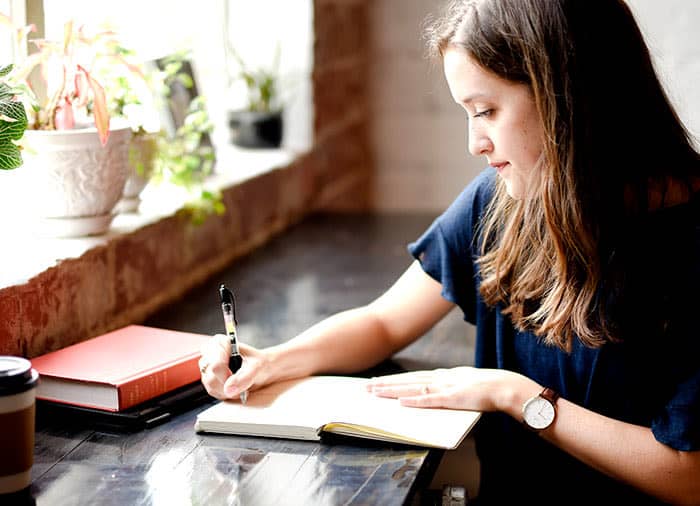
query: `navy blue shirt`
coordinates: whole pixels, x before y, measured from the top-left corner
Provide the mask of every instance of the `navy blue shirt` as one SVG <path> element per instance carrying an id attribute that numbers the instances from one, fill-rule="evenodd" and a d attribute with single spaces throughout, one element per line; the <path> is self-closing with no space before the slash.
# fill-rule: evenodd
<path id="1" fill-rule="evenodd" d="M 656 439 L 674 450 L 700 450 L 700 342 L 696 317 L 700 307 L 700 198 L 631 221 L 615 246 L 610 263 L 615 273 L 623 272 L 627 291 L 618 297 L 613 283 L 604 280 L 599 291 L 607 295 L 600 301 L 618 321 L 620 342 L 589 348 L 576 341 L 570 354 L 543 343 L 533 333 L 516 331 L 509 317 L 502 314 L 500 306 L 488 307 L 479 294 L 479 271 L 475 262 L 480 250 L 478 226 L 486 206 L 492 197 L 497 175 L 490 167 L 480 174 L 417 241 L 408 246 L 411 254 L 419 260 L 425 272 L 442 284 L 442 296 L 461 307 L 466 321 L 476 324 L 475 366 L 515 371 L 559 392 L 563 398 L 606 416 L 651 428 Z M 525 492 L 520 497 L 526 501 L 564 504 L 624 500 L 637 504 L 654 501 L 588 467 L 525 428 L 520 422 L 500 413 L 486 413 L 474 431 L 481 464 L 480 500 L 487 502 L 510 500 L 525 490 L 550 490 L 549 495 L 538 493 L 536 499 Z M 567 493 L 564 497 L 554 492 L 554 488 Z"/>

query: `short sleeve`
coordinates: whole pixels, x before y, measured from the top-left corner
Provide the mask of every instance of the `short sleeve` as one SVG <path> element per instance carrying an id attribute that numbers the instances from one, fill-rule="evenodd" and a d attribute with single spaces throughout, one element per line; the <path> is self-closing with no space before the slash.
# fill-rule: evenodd
<path id="1" fill-rule="evenodd" d="M 460 307 L 466 320 L 474 324 L 476 317 L 477 274 L 474 265 L 478 250 L 476 231 L 484 209 L 492 197 L 495 180 L 495 170 L 488 168 L 473 180 L 443 214 L 438 217 L 418 240 L 408 245 L 408 249 L 412 256 L 418 260 L 426 273 L 442 285 L 442 296 Z"/>
<path id="2" fill-rule="evenodd" d="M 691 451 L 700 450 L 700 371 L 697 371 L 692 377 L 678 386 L 674 396 L 665 408 L 662 414 L 652 422 L 652 432 L 658 441 L 678 450 L 685 451 Z"/>

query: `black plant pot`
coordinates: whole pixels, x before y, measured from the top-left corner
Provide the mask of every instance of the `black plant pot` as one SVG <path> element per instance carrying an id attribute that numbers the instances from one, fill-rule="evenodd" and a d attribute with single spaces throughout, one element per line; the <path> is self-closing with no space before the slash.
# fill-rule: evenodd
<path id="1" fill-rule="evenodd" d="M 280 147 L 282 139 L 283 124 L 282 111 L 270 112 L 262 112 L 243 110 L 237 111 L 230 111 L 228 117 L 228 123 L 231 130 L 231 142 L 236 145 L 243 147 L 254 148 L 276 148 Z"/>

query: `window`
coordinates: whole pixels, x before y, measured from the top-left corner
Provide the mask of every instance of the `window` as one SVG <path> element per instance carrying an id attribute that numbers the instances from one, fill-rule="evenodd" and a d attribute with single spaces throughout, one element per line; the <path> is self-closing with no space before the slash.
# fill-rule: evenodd
<path id="1" fill-rule="evenodd" d="M 122 0 L 118 2 L 96 2 L 92 0 L 63 0 L 59 2 L 44 2 L 47 37 L 60 40 L 64 22 L 72 18 L 78 23 L 109 26 L 119 33 L 126 47 L 132 48 L 145 59 L 153 59 L 164 56 L 176 50 L 191 49 L 200 92 L 207 97 L 211 115 L 218 127 L 216 142 L 226 143 L 225 120 L 226 109 L 240 105 L 242 89 L 234 86 L 229 90 L 225 63 L 224 38 L 227 34 L 232 44 L 251 67 L 270 67 L 273 62 L 276 45 L 280 47 L 280 71 L 284 88 L 283 97 L 288 107 L 284 117 L 289 127 L 285 129 L 285 146 L 295 149 L 310 148 L 312 127 L 310 74 L 312 67 L 312 44 L 313 38 L 312 15 L 312 0 L 226 0 L 227 4 L 209 1 L 193 3 L 189 0 Z M 229 28 L 225 27 L 226 10 L 229 14 Z"/>
<path id="2" fill-rule="evenodd" d="M 229 0 L 230 23 L 226 31 L 223 1 L 206 1 L 194 3 L 189 0 L 125 0 L 105 2 L 90 0 L 64 0 L 60 2 L 33 0 L 0 0 L 0 12 L 9 14 L 16 23 L 25 23 L 32 5 L 43 6 L 45 37 L 60 41 L 65 21 L 72 19 L 78 24 L 85 24 L 94 29 L 109 27 L 119 33 L 124 46 L 132 49 L 145 60 L 155 59 L 179 50 L 190 49 L 199 90 L 207 99 L 210 114 L 216 125 L 213 141 L 217 147 L 228 147 L 228 132 L 225 124 L 227 108 L 236 106 L 235 89 L 229 89 L 225 66 L 224 37 L 226 33 L 243 58 L 253 67 L 271 65 L 277 43 L 281 48 L 280 68 L 285 102 L 285 135 L 284 146 L 294 153 L 311 148 L 313 120 L 310 77 L 313 64 L 313 0 Z M 37 265 L 18 249 L 14 271 L 2 285 L 26 278 L 53 264 L 54 259 L 79 255 L 92 245 L 100 244 L 98 238 L 88 238 L 79 245 L 74 241 L 64 241 L 61 245 L 51 244 L 42 265 Z M 5 183 L 11 173 L 0 173 L 0 212 L 5 218 L 0 219 L 0 233 L 6 236 L 17 231 L 17 200 L 32 199 L 26 195 L 13 195 Z M 289 161 L 289 153 L 266 153 L 254 160 L 254 153 L 245 153 L 240 163 L 236 162 L 231 173 L 260 172 L 262 165 L 276 166 Z M 0 40 L 0 56 L 12 61 L 11 40 Z"/>

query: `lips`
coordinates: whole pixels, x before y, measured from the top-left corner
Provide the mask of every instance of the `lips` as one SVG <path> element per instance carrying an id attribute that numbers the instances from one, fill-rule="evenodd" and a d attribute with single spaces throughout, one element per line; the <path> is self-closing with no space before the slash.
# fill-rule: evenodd
<path id="1" fill-rule="evenodd" d="M 508 164 L 509 166 L 509 162 L 501 162 L 497 163 L 492 163 L 490 164 L 493 168 L 497 170 L 497 172 L 501 172 Z"/>

